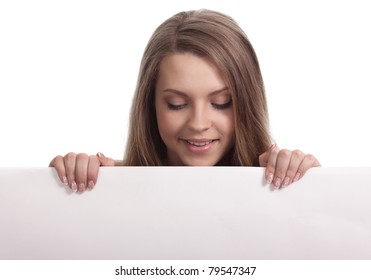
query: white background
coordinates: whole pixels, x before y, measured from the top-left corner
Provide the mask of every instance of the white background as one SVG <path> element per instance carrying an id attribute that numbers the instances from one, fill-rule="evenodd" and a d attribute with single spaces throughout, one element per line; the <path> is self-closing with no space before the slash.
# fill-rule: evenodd
<path id="1" fill-rule="evenodd" d="M 344 1 L 214 1 L 158 1 L 85 1 L 81 0 L 47 1 L 0 1 L 0 166 L 46 166 L 55 155 L 64 154 L 70 151 L 92 153 L 100 152 L 117 159 L 122 159 L 126 140 L 129 110 L 136 82 L 140 60 L 145 46 L 154 29 L 167 18 L 182 10 L 205 8 L 221 11 L 233 17 L 245 31 L 254 46 L 260 61 L 267 92 L 272 134 L 279 147 L 293 149 L 297 148 L 317 156 L 323 166 L 369 166 L 370 148 L 371 139 L 368 122 L 371 118 L 368 96 L 371 92 L 370 78 L 371 50 L 370 28 L 371 22 L 369 3 L 360 0 Z"/>

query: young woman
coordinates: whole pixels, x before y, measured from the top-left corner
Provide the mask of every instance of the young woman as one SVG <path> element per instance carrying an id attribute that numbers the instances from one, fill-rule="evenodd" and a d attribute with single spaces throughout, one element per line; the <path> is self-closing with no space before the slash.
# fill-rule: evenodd
<path id="1" fill-rule="evenodd" d="M 53 158 L 50 166 L 55 167 L 61 180 L 73 190 L 82 192 L 86 189 L 92 189 L 97 181 L 99 166 L 160 166 L 167 165 L 210 166 L 214 165 L 227 166 L 266 166 L 265 179 L 276 187 L 285 187 L 301 178 L 310 167 L 321 166 L 314 156 L 298 151 L 280 150 L 271 140 L 268 128 L 268 113 L 263 81 L 255 51 L 243 31 L 231 17 L 208 9 L 178 13 L 161 24 L 154 32 L 145 50 L 142 60 L 130 117 L 130 127 L 124 161 L 115 161 L 99 153 L 95 156 L 71 153 Z"/>

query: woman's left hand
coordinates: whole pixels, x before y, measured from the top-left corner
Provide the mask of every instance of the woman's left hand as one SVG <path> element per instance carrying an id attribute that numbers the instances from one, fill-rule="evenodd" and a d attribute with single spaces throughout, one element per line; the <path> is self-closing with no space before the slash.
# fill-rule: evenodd
<path id="1" fill-rule="evenodd" d="M 299 150 L 292 151 L 284 149 L 281 150 L 274 144 L 264 153 L 259 156 L 259 163 L 261 167 L 266 167 L 265 175 L 265 179 L 268 184 L 273 184 L 274 188 L 286 187 L 292 183 L 297 181 L 303 177 L 307 170 L 313 167 L 317 167 L 321 166 L 317 159 L 313 155 L 304 153 Z"/>

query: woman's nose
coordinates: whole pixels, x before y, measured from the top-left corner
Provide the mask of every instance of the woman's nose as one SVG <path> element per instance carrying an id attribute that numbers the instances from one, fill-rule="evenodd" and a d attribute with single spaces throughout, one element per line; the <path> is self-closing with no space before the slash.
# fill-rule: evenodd
<path id="1" fill-rule="evenodd" d="M 210 112 L 208 112 L 207 108 L 204 108 L 207 106 L 198 106 L 193 109 L 195 110 L 191 110 L 189 120 L 189 128 L 195 131 L 204 131 L 209 129 L 212 125 L 211 116 Z"/>

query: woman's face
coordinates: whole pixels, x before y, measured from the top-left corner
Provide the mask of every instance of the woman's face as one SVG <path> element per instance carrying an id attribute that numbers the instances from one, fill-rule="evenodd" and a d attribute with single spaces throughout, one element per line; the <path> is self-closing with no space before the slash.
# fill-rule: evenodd
<path id="1" fill-rule="evenodd" d="M 167 55 L 160 64 L 158 80 L 156 85 L 155 102 L 157 121 L 160 135 L 167 148 L 168 162 L 171 165 L 204 166 L 216 165 L 232 147 L 234 139 L 234 118 L 231 94 L 215 65 L 206 59 L 189 53 Z"/>

